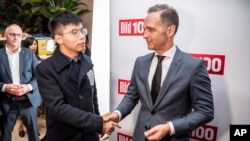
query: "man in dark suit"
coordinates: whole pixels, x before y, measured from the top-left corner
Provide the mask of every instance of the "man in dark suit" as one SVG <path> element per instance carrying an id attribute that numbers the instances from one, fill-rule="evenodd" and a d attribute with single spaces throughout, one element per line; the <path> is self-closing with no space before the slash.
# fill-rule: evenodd
<path id="1" fill-rule="evenodd" d="M 49 23 L 49 28 L 57 45 L 57 46 L 52 56 L 39 64 L 36 69 L 36 75 L 40 93 L 41 93 L 46 110 L 47 140 L 50 141 L 99 141 L 98 134 L 102 135 L 105 133 L 110 134 L 114 128 L 114 126 L 119 127 L 119 125 L 112 121 L 107 121 L 106 116 L 100 116 L 98 105 L 97 92 L 92 62 L 88 56 L 82 52 L 85 46 L 85 32 L 81 18 L 69 12 L 63 12 L 54 16 Z"/>
<path id="2" fill-rule="evenodd" d="M 160 4 L 149 8 L 148 13 L 144 21 L 144 32 L 143 36 L 147 43 L 149 50 L 153 50 L 154 52 L 137 58 L 134 66 L 130 84 L 126 94 L 116 110 L 110 116 L 111 120 L 118 121 L 126 117 L 134 108 L 140 100 L 141 106 L 135 127 L 133 137 L 133 141 L 153 140 L 156 141 L 188 141 L 190 131 L 194 130 L 200 126 L 209 122 L 214 118 L 214 111 L 210 80 L 208 74 L 204 61 L 193 57 L 188 54 L 181 51 L 174 43 L 174 36 L 177 31 L 179 23 L 178 14 L 175 9 L 165 4 Z M 159 90 L 156 89 L 158 84 L 155 84 L 155 74 L 160 74 L 159 81 Z M 158 72 L 157 65 L 162 67 L 161 72 Z"/>
<path id="3" fill-rule="evenodd" d="M 5 48 L 0 49 L 0 104 L 3 111 L 3 133 L 2 137 L 3 141 L 11 141 L 11 134 L 15 125 L 17 112 L 19 112 L 23 120 L 25 126 L 27 130 L 29 141 L 39 141 L 38 131 L 37 126 L 37 108 L 41 103 L 42 100 L 38 90 L 35 75 L 35 68 L 38 63 L 38 61 L 34 53 L 30 50 L 26 48 L 21 47 L 22 34 L 22 30 L 20 26 L 15 24 L 10 24 L 6 29 L 4 35 L 6 39 L 6 44 Z"/>

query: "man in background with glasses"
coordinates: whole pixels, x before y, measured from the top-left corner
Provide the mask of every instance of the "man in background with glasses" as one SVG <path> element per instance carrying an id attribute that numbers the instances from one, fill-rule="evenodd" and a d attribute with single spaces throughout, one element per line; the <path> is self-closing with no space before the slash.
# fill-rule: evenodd
<path id="1" fill-rule="evenodd" d="M 56 42 L 57 46 L 52 56 L 42 62 L 37 66 L 36 73 L 40 94 L 41 93 L 46 109 L 47 141 L 99 141 L 98 135 L 111 134 L 115 127 L 120 127 L 117 123 L 108 120 L 106 115 L 100 116 L 98 105 L 97 92 L 93 67 L 92 61 L 86 54 L 82 53 L 85 46 L 85 37 L 86 31 L 83 26 L 81 18 L 69 12 L 64 12 L 56 15 L 49 21 L 49 28 L 53 38 Z"/>
<path id="2" fill-rule="evenodd" d="M 6 29 L 4 35 L 6 39 L 6 44 L 4 48 L 0 49 L 0 105 L 3 112 L 3 121 L 2 141 L 11 141 L 11 134 L 15 125 L 17 117 L 16 117 L 18 110 L 22 118 L 25 126 L 27 130 L 28 136 L 29 141 L 39 141 L 38 131 L 37 126 L 37 108 L 41 103 L 42 100 L 38 90 L 35 75 L 35 68 L 38 63 L 38 61 L 33 51 L 29 49 L 21 47 L 22 35 L 22 30 L 20 26 L 15 24 L 10 24 Z"/>

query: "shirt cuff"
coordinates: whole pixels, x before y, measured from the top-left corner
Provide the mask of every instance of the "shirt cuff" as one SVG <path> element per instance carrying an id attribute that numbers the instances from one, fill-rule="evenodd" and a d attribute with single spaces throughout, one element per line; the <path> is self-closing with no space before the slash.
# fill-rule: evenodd
<path id="1" fill-rule="evenodd" d="M 5 92 L 5 90 L 6 84 L 4 84 L 1 91 L 4 92 Z"/>
<path id="2" fill-rule="evenodd" d="M 119 121 L 121 121 L 121 112 L 118 110 L 113 111 L 118 114 L 119 118 Z"/>
<path id="3" fill-rule="evenodd" d="M 32 91 L 33 89 L 32 85 L 31 84 L 27 84 L 29 88 L 29 91 Z"/>
<path id="4" fill-rule="evenodd" d="M 170 136 L 174 135 L 175 134 L 175 130 L 172 122 L 168 122 L 168 123 L 170 127 Z"/>

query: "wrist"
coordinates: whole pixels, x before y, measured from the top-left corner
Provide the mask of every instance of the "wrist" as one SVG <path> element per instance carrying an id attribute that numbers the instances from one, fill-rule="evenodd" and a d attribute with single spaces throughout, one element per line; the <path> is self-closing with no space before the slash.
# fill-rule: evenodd
<path id="1" fill-rule="evenodd" d="M 169 123 L 166 123 L 165 126 L 164 131 L 165 135 L 170 135 L 171 131 Z"/>
<path id="2" fill-rule="evenodd" d="M 118 123 L 119 121 L 119 114 L 116 112 L 112 112 L 112 119 L 113 121 Z"/>

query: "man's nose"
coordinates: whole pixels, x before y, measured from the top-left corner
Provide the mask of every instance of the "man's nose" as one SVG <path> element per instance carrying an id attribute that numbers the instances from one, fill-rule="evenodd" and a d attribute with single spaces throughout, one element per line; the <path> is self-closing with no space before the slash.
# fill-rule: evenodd
<path id="1" fill-rule="evenodd" d="M 148 32 L 146 31 L 143 32 L 143 37 L 144 39 L 148 37 Z"/>

